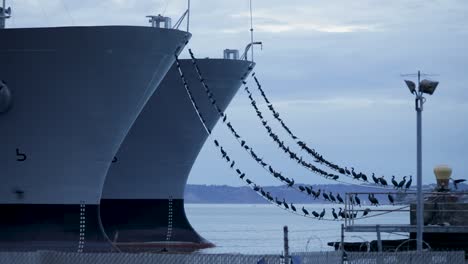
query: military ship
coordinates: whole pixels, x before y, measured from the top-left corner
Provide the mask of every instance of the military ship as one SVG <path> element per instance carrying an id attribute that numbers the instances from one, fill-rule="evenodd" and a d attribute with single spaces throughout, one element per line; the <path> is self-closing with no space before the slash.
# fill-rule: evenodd
<path id="1" fill-rule="evenodd" d="M 105 182 L 101 204 L 101 217 L 106 233 L 119 249 L 131 251 L 161 250 L 180 251 L 211 247 L 214 245 L 201 237 L 191 226 L 184 212 L 184 189 L 191 169 L 208 135 L 204 129 L 188 96 L 177 68 L 174 64 L 137 119 L 121 146 L 116 156 L 118 161 L 112 164 Z M 225 110 L 248 74 L 254 66 L 253 62 L 239 58 L 237 50 L 225 50 L 224 59 L 198 59 L 197 63 L 205 81 L 213 93 L 219 107 Z M 212 129 L 220 117 L 209 100 L 190 59 L 180 60 L 180 65 L 185 78 L 208 128 Z"/>
<path id="2" fill-rule="evenodd" d="M 103 186 L 108 169 L 128 131 L 144 106 L 174 62 L 174 55 L 180 53 L 192 35 L 187 32 L 171 28 L 169 20 L 159 16 L 149 17 L 153 26 L 88 26 L 29 28 L 4 28 L 5 22 L 12 11 L 4 6 L 0 9 L 0 106 L 0 212 L 0 250 L 35 250 L 42 249 L 72 251 L 98 251 L 107 250 L 111 244 L 103 231 L 99 216 L 99 206 Z"/>

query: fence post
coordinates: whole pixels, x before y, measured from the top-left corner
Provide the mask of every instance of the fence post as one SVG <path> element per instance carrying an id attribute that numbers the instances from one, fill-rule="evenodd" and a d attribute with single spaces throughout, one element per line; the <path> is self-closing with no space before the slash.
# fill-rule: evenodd
<path id="1" fill-rule="evenodd" d="M 288 237 L 288 226 L 284 226 L 283 230 L 284 232 L 284 256 L 285 264 L 289 264 L 290 262 L 289 250 Z"/>

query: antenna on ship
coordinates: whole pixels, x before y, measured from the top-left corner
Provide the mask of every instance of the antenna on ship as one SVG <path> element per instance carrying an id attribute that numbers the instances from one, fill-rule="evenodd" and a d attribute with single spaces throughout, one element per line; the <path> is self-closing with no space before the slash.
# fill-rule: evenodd
<path id="1" fill-rule="evenodd" d="M 5 28 L 6 20 L 7 19 L 11 17 L 11 9 L 10 7 L 6 8 L 6 0 L 3 0 L 2 8 L 1 6 L 0 9 L 0 29 L 4 29 Z"/>
<path id="2" fill-rule="evenodd" d="M 250 21 L 251 29 L 250 27 L 251 37 L 251 41 L 250 46 L 252 47 L 251 54 L 251 60 L 253 63 L 254 59 L 254 50 L 252 46 L 253 46 L 253 41 L 254 43 L 253 39 L 254 39 L 253 33 L 254 35 L 253 31 L 254 31 L 253 27 L 253 23 L 252 6 L 252 0 L 249 1 L 250 7 Z"/>

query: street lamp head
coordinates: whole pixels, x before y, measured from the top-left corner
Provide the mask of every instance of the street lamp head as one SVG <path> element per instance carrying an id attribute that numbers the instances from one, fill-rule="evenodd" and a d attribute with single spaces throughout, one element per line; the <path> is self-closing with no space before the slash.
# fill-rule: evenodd
<path id="1" fill-rule="evenodd" d="M 408 88 L 412 94 L 414 94 L 416 90 L 416 86 L 414 82 L 408 80 L 404 80 Z"/>
<path id="2" fill-rule="evenodd" d="M 436 89 L 439 83 L 440 82 L 434 81 L 432 81 L 425 79 L 421 81 L 419 85 L 419 90 L 422 92 L 427 94 L 432 95 Z"/>

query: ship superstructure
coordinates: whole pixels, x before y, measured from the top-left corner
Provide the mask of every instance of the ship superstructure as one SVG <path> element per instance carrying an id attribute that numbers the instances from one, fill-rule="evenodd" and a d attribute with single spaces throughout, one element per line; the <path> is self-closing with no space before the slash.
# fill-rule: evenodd
<path id="1" fill-rule="evenodd" d="M 0 181 L 0 250 L 22 250 L 55 249 L 73 251 L 105 250 L 109 245 L 99 218 L 99 205 L 102 190 L 107 171 L 120 145 L 134 121 L 173 63 L 175 55 L 181 51 L 191 36 L 188 32 L 162 27 L 124 26 L 100 26 L 76 27 L 0 29 Z M 3 7 L 0 13 L 3 26 L 7 10 L 9 16 L 10 10 Z"/>
<path id="2" fill-rule="evenodd" d="M 119 248 L 140 250 L 160 248 L 170 249 L 177 248 L 193 249 L 214 246 L 197 234 L 188 221 L 184 209 L 184 189 L 191 169 L 196 158 L 208 136 L 201 123 L 185 90 L 177 68 L 174 64 L 139 116 L 116 155 L 118 161 L 112 164 L 104 186 L 101 215 L 106 232 Z M 233 57 L 225 56 L 225 59 L 198 59 L 197 63 L 219 106 L 225 110 L 241 85 L 243 80 L 255 65 L 251 61 L 238 59 L 238 51 L 226 50 Z M 219 118 L 218 114 L 205 93 L 191 60 L 180 60 L 181 68 L 208 127 L 213 129 Z"/>

